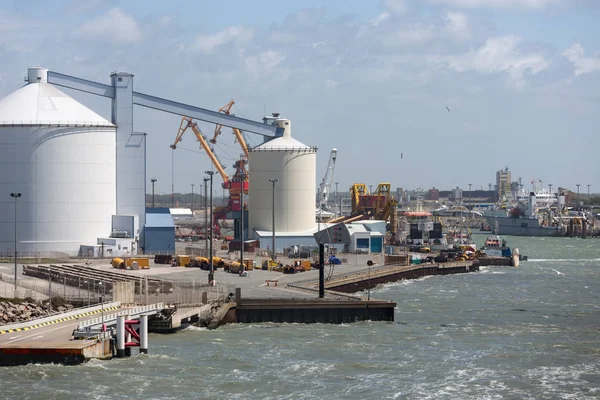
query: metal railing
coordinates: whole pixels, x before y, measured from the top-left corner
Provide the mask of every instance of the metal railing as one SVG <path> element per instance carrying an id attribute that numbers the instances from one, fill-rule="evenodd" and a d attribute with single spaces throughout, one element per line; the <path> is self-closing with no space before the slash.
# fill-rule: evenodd
<path id="1" fill-rule="evenodd" d="M 24 322 L 14 324 L 4 325 L 0 325 L 0 329 L 4 330 L 17 329 L 29 327 L 45 323 L 54 321 L 58 319 L 64 318 L 75 317 L 80 316 L 87 313 L 94 312 L 101 310 L 102 308 L 109 309 L 120 306 L 120 302 L 112 302 L 110 303 L 104 303 L 104 305 L 98 306 L 88 307 L 73 309 L 68 312 L 58 313 L 48 316 L 34 319 Z"/>
<path id="2" fill-rule="evenodd" d="M 164 308 L 163 302 L 154 304 L 124 309 L 114 313 L 109 313 L 102 315 L 98 317 L 79 322 L 77 326 L 77 330 L 81 330 L 86 328 L 95 326 L 100 325 L 103 323 L 109 325 L 116 321 L 118 316 L 130 316 L 133 318 L 140 315 L 145 314 L 155 314 Z"/>

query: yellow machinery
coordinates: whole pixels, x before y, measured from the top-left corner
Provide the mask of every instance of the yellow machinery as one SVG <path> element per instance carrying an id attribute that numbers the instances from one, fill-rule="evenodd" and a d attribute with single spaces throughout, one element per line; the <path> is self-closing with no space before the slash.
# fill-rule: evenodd
<path id="1" fill-rule="evenodd" d="M 389 220 L 390 228 L 390 233 L 393 241 L 397 233 L 397 217 L 396 213 L 397 207 L 397 200 L 391 196 L 391 183 L 380 183 L 373 194 L 369 193 L 366 185 L 361 183 L 355 183 L 350 189 L 351 194 L 352 208 L 351 215 L 336 218 L 329 221 L 329 223 L 333 223 L 344 222 L 348 223 L 371 218 L 385 221 Z"/>
<path id="2" fill-rule="evenodd" d="M 262 264 L 262 270 L 271 270 L 274 268 L 278 267 L 278 262 L 274 260 L 268 259 L 269 260 L 264 260 Z"/>
<path id="3" fill-rule="evenodd" d="M 192 259 L 189 264 L 185 265 L 188 267 L 192 267 L 201 268 L 204 264 L 204 266 L 209 265 L 209 259 L 205 257 L 196 257 Z"/>
<path id="4" fill-rule="evenodd" d="M 111 264 L 113 268 L 122 269 L 131 269 L 135 262 L 137 264 L 137 268 L 142 269 L 149 269 L 150 267 L 148 258 L 129 258 L 125 259 L 116 257 L 111 260 Z"/>
<path id="5" fill-rule="evenodd" d="M 191 263 L 191 257 L 188 255 L 176 255 L 175 260 L 175 264 L 174 266 L 186 267 L 187 266 Z"/>
<path id="6" fill-rule="evenodd" d="M 126 267 L 131 268 L 134 264 L 134 262 L 137 262 L 137 265 L 139 269 L 149 269 L 150 267 L 148 258 L 127 258 L 125 262 L 126 262 Z"/>
<path id="7" fill-rule="evenodd" d="M 111 264 L 113 268 L 124 269 L 126 268 L 125 260 L 121 258 L 114 258 L 111 260 Z"/>

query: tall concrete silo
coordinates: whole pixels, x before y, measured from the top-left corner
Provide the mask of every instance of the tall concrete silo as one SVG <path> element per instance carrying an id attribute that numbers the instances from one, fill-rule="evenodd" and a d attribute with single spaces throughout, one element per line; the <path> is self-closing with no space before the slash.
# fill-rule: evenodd
<path id="1" fill-rule="evenodd" d="M 271 180 L 276 180 L 274 193 L 275 229 L 276 233 L 293 232 L 306 232 L 315 229 L 316 163 L 316 148 L 308 146 L 296 140 L 291 137 L 291 122 L 287 119 L 275 118 L 272 123 L 284 129 L 284 134 L 250 150 L 249 155 L 249 196 L 248 200 L 249 218 L 249 234 L 252 238 L 254 231 L 272 231 L 273 211 L 273 186 Z"/>
<path id="2" fill-rule="evenodd" d="M 111 234 L 111 216 L 116 213 L 116 134 L 114 125 L 47 82 L 47 68 L 29 68 L 28 84 L 4 98 L 0 102 L 0 252 L 11 252 L 14 248 L 15 216 L 15 200 L 10 193 L 20 193 L 21 197 L 16 198 L 17 214 L 16 227 L 19 252 L 32 254 L 56 251 L 76 255 L 81 244 L 95 245 L 97 238 Z"/>

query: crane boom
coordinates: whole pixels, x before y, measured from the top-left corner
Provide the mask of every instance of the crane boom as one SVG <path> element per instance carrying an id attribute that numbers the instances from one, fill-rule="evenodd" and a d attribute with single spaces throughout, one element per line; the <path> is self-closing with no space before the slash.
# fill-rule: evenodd
<path id="1" fill-rule="evenodd" d="M 332 183 L 337 155 L 337 149 L 333 148 L 330 153 L 329 161 L 327 167 L 325 175 L 322 180 L 320 187 L 320 194 L 319 207 L 324 210 L 326 210 Z"/>
<path id="2" fill-rule="evenodd" d="M 235 136 L 243 151 L 246 158 L 248 158 L 248 148 L 245 140 L 240 130 L 236 128 L 232 128 Z M 219 109 L 219 113 L 223 113 L 226 115 L 230 115 L 231 109 L 235 103 L 233 99 L 231 101 Z M 213 144 L 216 144 L 218 135 L 221 133 L 222 125 L 219 124 L 215 126 L 214 137 L 209 141 Z"/>
<path id="3" fill-rule="evenodd" d="M 196 123 L 192 121 L 192 119 L 188 117 L 183 117 L 181 121 L 180 125 L 174 144 L 170 146 L 172 149 L 176 149 L 177 145 L 181 140 L 185 131 L 189 128 L 191 128 L 200 144 L 207 154 L 223 180 L 224 186 L 229 186 L 229 177 L 225 171 L 217 158 L 211 149 L 207 141 L 202 134 Z"/>

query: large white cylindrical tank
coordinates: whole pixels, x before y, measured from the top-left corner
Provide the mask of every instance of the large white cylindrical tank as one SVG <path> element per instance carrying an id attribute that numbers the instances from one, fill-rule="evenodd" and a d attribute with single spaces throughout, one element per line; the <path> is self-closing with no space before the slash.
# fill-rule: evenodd
<path id="1" fill-rule="evenodd" d="M 248 200 L 249 218 L 249 233 L 251 237 L 255 231 L 272 231 L 273 219 L 273 184 L 270 180 L 276 180 L 274 193 L 275 197 L 274 207 L 275 215 L 275 233 L 292 232 L 306 232 L 315 229 L 316 167 L 316 148 L 305 145 L 291 137 L 291 123 L 288 119 L 279 118 L 274 120 L 274 124 L 284 129 L 284 134 L 250 150 L 249 155 L 249 196 Z"/>
<path id="2" fill-rule="evenodd" d="M 107 237 L 111 231 L 111 216 L 116 213 L 116 135 L 114 125 L 54 87 L 47 83 L 47 70 L 42 68 L 30 68 L 28 75 L 29 83 L 0 101 L 0 252 L 14 252 L 15 216 L 15 199 L 10 193 L 21 193 L 17 200 L 17 232 L 18 252 L 24 255 L 40 255 L 53 251 L 77 255 L 80 245 L 96 245 L 98 237 Z"/>

